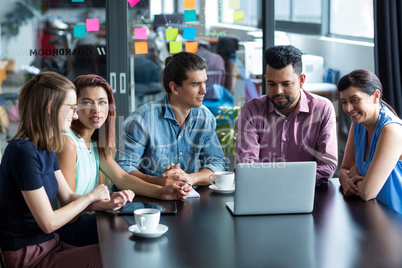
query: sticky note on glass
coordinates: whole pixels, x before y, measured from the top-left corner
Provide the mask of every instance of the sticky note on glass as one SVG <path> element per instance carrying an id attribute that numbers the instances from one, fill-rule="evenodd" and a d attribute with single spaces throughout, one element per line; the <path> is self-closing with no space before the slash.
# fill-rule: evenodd
<path id="1" fill-rule="evenodd" d="M 131 5 L 129 6 L 133 7 L 139 2 L 141 1 L 139 0 L 127 0 L 127 2 Z"/>
<path id="2" fill-rule="evenodd" d="M 196 9 L 196 5 L 195 0 L 184 0 L 184 9 Z"/>
<path id="3" fill-rule="evenodd" d="M 244 20 L 244 11 L 234 11 L 233 14 L 233 22 L 241 21 Z"/>
<path id="4" fill-rule="evenodd" d="M 182 42 L 171 41 L 173 42 L 169 42 L 169 49 L 170 53 L 174 54 L 177 53 L 182 52 Z"/>
<path id="5" fill-rule="evenodd" d="M 86 37 L 86 25 L 74 25 L 74 37 Z"/>
<path id="6" fill-rule="evenodd" d="M 184 10 L 184 22 L 187 22 L 196 21 L 196 10 Z"/>
<path id="7" fill-rule="evenodd" d="M 198 51 L 198 43 L 196 42 L 188 42 L 185 44 L 185 48 L 186 52 L 189 52 L 194 53 Z"/>
<path id="8" fill-rule="evenodd" d="M 99 31 L 99 19 L 86 19 L 86 30 L 89 31 Z"/>
<path id="9" fill-rule="evenodd" d="M 166 40 L 175 40 L 177 38 L 178 34 L 178 28 L 169 28 L 167 29 L 166 30 Z"/>
<path id="10" fill-rule="evenodd" d="M 134 32 L 135 39 L 141 39 L 146 40 L 147 38 L 146 28 L 136 28 L 135 27 Z"/>
<path id="11" fill-rule="evenodd" d="M 184 27 L 183 30 L 183 37 L 184 39 L 193 40 L 195 39 L 196 29 L 194 28 Z"/>
<path id="12" fill-rule="evenodd" d="M 135 42 L 134 45 L 135 50 L 135 54 L 147 54 L 148 52 L 148 47 L 147 42 Z"/>
<path id="13" fill-rule="evenodd" d="M 240 0 L 229 0 L 229 8 L 232 9 L 240 9 Z"/>

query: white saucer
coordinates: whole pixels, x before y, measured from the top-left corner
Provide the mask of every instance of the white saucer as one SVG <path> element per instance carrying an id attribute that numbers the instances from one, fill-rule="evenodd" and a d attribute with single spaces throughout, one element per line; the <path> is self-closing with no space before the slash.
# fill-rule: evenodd
<path id="1" fill-rule="evenodd" d="M 166 225 L 160 224 L 159 224 L 154 232 L 148 233 L 140 231 L 140 230 L 137 225 L 133 225 L 128 228 L 130 232 L 137 236 L 147 238 L 154 238 L 158 237 L 162 235 L 168 231 L 168 227 Z"/>
<path id="2" fill-rule="evenodd" d="M 233 186 L 228 189 L 221 189 L 217 188 L 214 184 L 210 184 L 212 185 L 208 185 L 210 186 L 208 187 L 216 192 L 221 193 L 233 193 L 235 190 L 235 184 L 231 185 Z"/>

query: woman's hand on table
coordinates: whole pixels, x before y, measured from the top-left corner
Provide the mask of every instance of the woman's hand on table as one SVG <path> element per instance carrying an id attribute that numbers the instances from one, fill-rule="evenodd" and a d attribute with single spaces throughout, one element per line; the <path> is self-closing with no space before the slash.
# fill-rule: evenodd
<path id="1" fill-rule="evenodd" d="M 353 166 L 350 170 L 348 174 L 349 176 L 348 181 L 347 179 L 346 184 L 342 185 L 343 189 L 343 192 L 345 196 L 358 195 L 358 188 L 357 183 L 365 179 L 360 175 L 356 166 Z"/>
<path id="2" fill-rule="evenodd" d="M 122 191 L 116 192 L 112 193 L 112 194 L 109 201 L 109 205 L 111 210 L 116 210 L 120 208 L 126 204 L 126 202 L 132 202 L 135 195 L 133 191 L 129 190 L 124 190 Z"/>

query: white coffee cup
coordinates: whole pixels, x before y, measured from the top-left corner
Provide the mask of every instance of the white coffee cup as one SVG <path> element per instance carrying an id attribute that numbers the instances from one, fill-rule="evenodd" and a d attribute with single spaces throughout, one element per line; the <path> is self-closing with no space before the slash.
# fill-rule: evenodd
<path id="1" fill-rule="evenodd" d="M 134 216 L 136 224 L 141 232 L 147 233 L 151 233 L 154 232 L 159 224 L 160 218 L 160 210 L 154 209 L 145 208 L 143 209 L 138 209 L 134 211 Z"/>
<path id="2" fill-rule="evenodd" d="M 234 172 L 224 171 L 220 171 L 222 172 L 215 172 L 215 173 L 210 175 L 209 177 L 209 181 L 213 184 L 220 190 L 227 190 L 231 188 L 233 184 L 234 178 Z M 213 177 L 215 182 L 215 184 L 211 179 L 211 177 Z"/>

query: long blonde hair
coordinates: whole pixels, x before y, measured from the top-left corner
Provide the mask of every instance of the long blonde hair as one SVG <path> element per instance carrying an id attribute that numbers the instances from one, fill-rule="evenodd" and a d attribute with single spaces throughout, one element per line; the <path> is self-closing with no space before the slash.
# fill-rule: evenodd
<path id="1" fill-rule="evenodd" d="M 21 119 L 17 134 L 10 140 L 26 139 L 30 140 L 36 147 L 45 150 L 57 152 L 61 151 L 63 147 L 63 138 L 59 121 L 59 111 L 65 99 L 68 90 L 75 90 L 74 84 L 62 75 L 54 72 L 42 72 L 34 77 L 23 85 L 19 94 L 19 103 L 18 105 Z M 50 105 L 50 112 L 47 111 Z"/>

